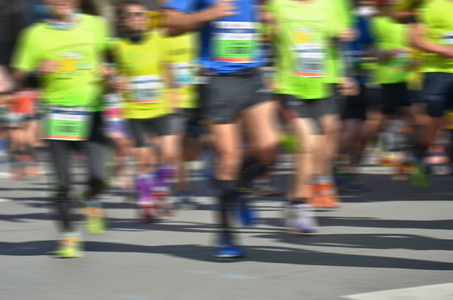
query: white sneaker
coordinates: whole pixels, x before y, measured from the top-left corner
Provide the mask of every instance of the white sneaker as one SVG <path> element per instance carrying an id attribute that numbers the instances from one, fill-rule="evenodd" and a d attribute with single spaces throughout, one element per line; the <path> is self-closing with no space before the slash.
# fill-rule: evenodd
<path id="1" fill-rule="evenodd" d="M 286 208 L 286 218 L 285 222 L 288 231 L 301 234 L 313 234 L 318 232 L 319 227 L 315 216 L 312 209 L 309 205 L 305 204 L 300 204 L 296 205 L 288 205 Z"/>

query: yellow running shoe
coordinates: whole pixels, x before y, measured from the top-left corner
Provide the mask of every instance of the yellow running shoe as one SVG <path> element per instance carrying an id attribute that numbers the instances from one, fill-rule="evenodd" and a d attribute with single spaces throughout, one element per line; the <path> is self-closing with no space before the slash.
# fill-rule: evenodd
<path id="1" fill-rule="evenodd" d="M 104 212 L 102 205 L 99 201 L 90 201 L 85 208 L 86 224 L 87 229 L 90 234 L 105 234 L 107 229 L 106 222 Z"/>
<path id="2" fill-rule="evenodd" d="M 83 257 L 82 242 L 79 234 L 75 233 L 65 233 L 60 236 L 55 254 L 55 258 L 76 258 Z"/>

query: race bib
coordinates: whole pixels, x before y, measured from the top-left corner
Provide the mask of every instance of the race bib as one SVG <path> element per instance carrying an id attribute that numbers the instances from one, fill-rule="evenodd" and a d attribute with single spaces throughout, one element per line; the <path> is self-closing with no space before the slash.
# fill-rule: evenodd
<path id="1" fill-rule="evenodd" d="M 445 32 L 443 36 L 443 40 L 446 45 L 453 45 L 453 32 Z"/>
<path id="2" fill-rule="evenodd" d="M 44 122 L 44 138 L 47 139 L 57 140 L 80 141 L 88 139 L 91 132 L 92 113 L 89 109 L 89 107 L 75 107 L 53 106 L 50 107 L 45 115 Z"/>
<path id="3" fill-rule="evenodd" d="M 392 69 L 397 70 L 405 70 L 409 68 L 410 66 L 410 62 L 409 58 L 410 54 L 408 50 L 406 49 L 398 49 L 397 53 L 394 59 L 393 60 L 393 65 Z"/>
<path id="4" fill-rule="evenodd" d="M 296 75 L 303 77 L 326 77 L 324 66 L 325 57 L 325 53 L 323 45 L 321 42 L 311 42 L 313 38 L 309 38 L 312 32 L 308 30 L 303 29 L 296 31 L 295 57 L 296 59 Z"/>
<path id="5" fill-rule="evenodd" d="M 252 22 L 232 22 L 218 21 L 213 23 L 213 35 L 212 39 L 213 43 L 212 47 L 213 51 L 212 55 L 214 60 L 219 61 L 235 63 L 249 63 L 254 62 L 258 48 L 258 36 L 256 28 L 256 23 Z"/>
<path id="6" fill-rule="evenodd" d="M 132 78 L 131 82 L 133 94 L 133 101 L 139 103 L 143 104 L 154 103 L 159 103 L 161 100 L 161 95 L 160 93 L 162 85 L 162 81 L 160 76 L 156 75 L 150 75 L 148 76 L 139 76 Z"/>
<path id="7" fill-rule="evenodd" d="M 192 63 L 173 63 L 172 65 L 176 83 L 177 86 L 182 87 L 186 87 L 194 84 L 195 82 L 194 74 L 193 65 Z"/>

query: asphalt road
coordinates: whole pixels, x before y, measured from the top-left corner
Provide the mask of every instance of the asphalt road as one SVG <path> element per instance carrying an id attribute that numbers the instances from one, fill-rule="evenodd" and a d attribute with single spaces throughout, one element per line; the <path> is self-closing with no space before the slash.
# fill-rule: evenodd
<path id="1" fill-rule="evenodd" d="M 372 191 L 361 194 L 342 194 L 343 207 L 337 211 L 318 212 L 321 229 L 319 235 L 308 237 L 290 235 L 283 231 L 281 217 L 282 198 L 254 198 L 253 203 L 259 212 L 260 225 L 250 228 L 241 228 L 242 242 L 247 247 L 248 257 L 239 260 L 225 261 L 214 259 L 211 255 L 213 238 L 212 217 L 213 194 L 202 179 L 197 179 L 194 189 L 203 205 L 202 209 L 193 211 L 180 211 L 176 216 L 155 224 L 137 223 L 135 207 L 124 201 L 124 196 L 112 190 L 103 197 L 109 218 L 110 230 L 106 235 L 96 236 L 85 234 L 85 258 L 62 260 L 52 258 L 57 233 L 52 218 L 46 177 L 17 182 L 6 178 L 6 166 L 0 167 L 0 269 L 0 300 L 29 299 L 63 300 L 82 299 L 122 299 L 126 300 L 171 299 L 197 300 L 212 299 L 320 299 L 393 300 L 407 299 L 440 300 L 453 299 L 453 176 L 435 178 L 433 189 L 417 191 L 406 183 L 394 182 L 385 174 L 366 174 L 363 178 Z M 277 172 L 273 179 L 280 188 L 285 189 L 285 172 Z M 374 168 L 367 173 L 385 173 Z"/>

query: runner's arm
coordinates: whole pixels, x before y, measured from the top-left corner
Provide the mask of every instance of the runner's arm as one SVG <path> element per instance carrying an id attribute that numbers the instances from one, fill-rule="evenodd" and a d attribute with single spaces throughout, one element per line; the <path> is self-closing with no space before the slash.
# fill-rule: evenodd
<path id="1" fill-rule="evenodd" d="M 447 46 L 443 45 L 435 44 L 431 42 L 425 38 L 425 34 L 426 30 L 423 24 L 418 23 L 413 26 L 413 30 L 412 30 L 410 39 L 412 46 L 426 52 L 434 53 L 442 55 L 446 57 L 453 57 L 453 46 Z"/>

